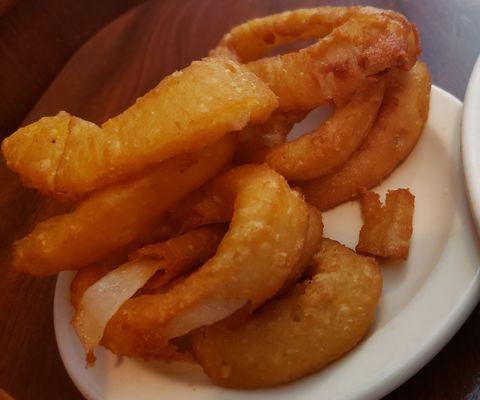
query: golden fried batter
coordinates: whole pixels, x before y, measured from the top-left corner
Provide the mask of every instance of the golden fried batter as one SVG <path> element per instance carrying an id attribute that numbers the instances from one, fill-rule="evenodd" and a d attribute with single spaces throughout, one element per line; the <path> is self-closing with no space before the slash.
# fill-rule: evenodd
<path id="1" fill-rule="evenodd" d="M 420 44 L 416 28 L 398 13 L 369 7 L 322 7 L 291 11 L 249 21 L 234 28 L 226 34 L 212 54 L 224 55 L 247 63 L 249 69 L 263 79 L 279 98 L 280 103 L 279 111 L 291 111 L 310 110 L 317 106 L 333 100 L 338 105 L 344 104 L 361 84 L 365 78 L 392 67 L 410 69 L 415 62 L 420 51 Z M 279 45 L 307 38 L 321 38 L 318 42 L 297 52 L 258 59 Z"/>
<path id="2" fill-rule="evenodd" d="M 410 240 L 413 232 L 414 197 L 407 188 L 387 191 L 385 204 L 383 207 L 377 193 L 365 191 L 361 194 L 362 213 L 364 222 L 359 235 L 359 240 L 356 250 L 363 253 L 381 257 L 388 257 L 402 259 L 406 259 L 408 256 Z"/>
<path id="3" fill-rule="evenodd" d="M 272 148 L 266 155 L 266 161 L 270 166 L 289 180 L 308 180 L 327 174 L 343 163 L 359 146 L 370 131 L 382 101 L 384 90 L 384 80 L 372 80 L 357 91 L 346 105 L 337 108 L 332 116 L 315 131 L 308 133 L 293 141 Z"/>
<path id="4" fill-rule="evenodd" d="M 318 370 L 337 359 L 357 345 L 373 322 L 382 287 L 381 273 L 375 260 L 360 255 L 334 241 L 324 239 L 319 253 L 314 258 L 311 278 L 294 286 L 289 293 L 265 306 L 242 325 L 233 328 L 221 323 L 202 329 L 193 335 L 193 354 L 209 377 L 218 385 L 234 388 L 256 388 L 270 386 L 294 380 Z"/>
<path id="5" fill-rule="evenodd" d="M 188 67 L 167 77 L 155 88 L 142 97 L 131 107 L 119 115 L 107 121 L 100 127 L 90 122 L 71 116 L 64 112 L 52 117 L 46 117 L 17 131 L 3 141 L 2 148 L 8 167 L 19 174 L 25 184 L 38 189 L 47 194 L 74 197 L 129 177 L 151 165 L 183 153 L 195 151 L 218 140 L 228 132 L 240 130 L 250 122 L 263 122 L 277 106 L 277 99 L 264 83 L 248 70 L 232 60 L 222 59 L 205 59 L 194 62 Z"/>
<path id="6" fill-rule="evenodd" d="M 54 217 L 38 224 L 31 233 L 14 244 L 13 255 L 13 264 L 19 270 L 38 276 L 51 275 L 63 270 L 78 269 L 89 265 L 103 258 L 111 252 L 135 241 L 156 227 L 159 221 L 160 216 L 182 198 L 211 178 L 232 158 L 235 148 L 235 137 L 229 134 L 218 142 L 196 153 L 178 156 L 162 163 L 140 179 L 127 183 L 114 185 L 97 192 L 82 202 L 73 212 Z"/>
<path id="7" fill-rule="evenodd" d="M 410 153 L 419 139 L 428 118 L 431 82 L 427 67 L 423 62 L 419 62 L 409 71 L 392 70 L 387 77 L 387 85 L 383 102 L 373 128 L 357 151 L 353 153 L 349 159 L 335 171 L 328 175 L 308 181 L 298 182 L 308 201 L 323 211 L 329 209 L 358 195 L 359 191 L 363 188 L 369 189 L 377 185 L 397 167 Z"/>
<path id="8" fill-rule="evenodd" d="M 251 312 L 277 293 L 298 269 L 298 263 L 304 250 L 309 220 L 309 208 L 299 194 L 291 189 L 281 176 L 265 166 L 244 166 L 245 175 L 233 190 L 235 194 L 235 206 L 229 229 L 219 246 L 216 255 L 183 281 L 164 293 L 153 295 L 142 295 L 127 301 L 109 322 L 102 343 L 117 354 L 147 357 L 161 357 L 163 347 L 167 345 L 169 339 L 181 336 L 198 327 L 211 324 L 226 317 L 247 304 Z"/>

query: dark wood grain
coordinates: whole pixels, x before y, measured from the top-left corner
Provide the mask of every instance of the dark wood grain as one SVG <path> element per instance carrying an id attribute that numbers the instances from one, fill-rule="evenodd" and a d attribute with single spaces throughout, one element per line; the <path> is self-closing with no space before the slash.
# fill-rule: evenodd
<path id="1" fill-rule="evenodd" d="M 4 14 L 5 12 L 9 10 L 16 4 L 17 0 L 0 0 L 0 15 Z"/>
<path id="2" fill-rule="evenodd" d="M 25 117 L 66 62 L 78 48 L 94 33 L 107 23 L 143 0 L 104 0 L 100 1 L 94 0 L 73 1 L 69 0 L 0 0 L 0 92 L 2 96 L 0 103 L 0 138 L 11 133 Z"/>
<path id="3" fill-rule="evenodd" d="M 0 19 L 0 88 L 3 98 L 0 102 L 0 132 L 10 131 L 21 119 L 28 121 L 65 109 L 81 117 L 100 122 L 122 110 L 166 75 L 205 55 L 227 29 L 245 19 L 303 6 L 325 5 L 326 1 L 304 0 L 211 0 L 158 1 L 145 3 L 109 24 L 105 23 L 129 2 L 63 1 L 64 6 L 53 0 L 38 1 L 30 11 L 23 0 Z M 18 274 L 8 266 L 8 251 L 11 241 L 28 230 L 32 222 L 56 208 L 46 207 L 40 197 L 33 191 L 21 188 L 15 176 L 0 166 L 0 256 L 3 266 L 0 270 L 0 385 L 19 400 L 40 399 L 82 399 L 62 367 L 55 343 L 52 318 L 54 279 L 32 279 Z M 424 56 L 431 68 L 434 82 L 462 99 L 469 73 L 480 48 L 480 8 L 475 1 L 452 1 L 380 0 L 367 3 L 401 11 L 420 26 L 424 46 Z M 465 325 L 446 347 L 418 374 L 387 397 L 387 399 L 478 399 L 480 387 L 480 309 L 476 309 Z M 78 50 L 62 70 L 58 71 L 79 44 L 92 34 L 101 23 L 107 25 Z M 29 24 L 38 24 L 37 29 L 24 32 L 16 40 L 12 33 Z M 54 44 L 45 43 L 57 27 L 59 32 Z M 80 35 L 79 40 L 63 43 L 72 33 Z M 352 1 L 331 1 L 327 4 L 352 4 Z M 42 93 L 41 97 L 27 117 L 26 112 Z M 47 8 L 56 3 L 58 14 Z M 19 47 L 31 41 L 28 50 Z M 59 23 L 67 17 L 68 25 Z M 56 79 L 45 89 L 54 75 Z M 8 62 L 15 59 L 13 67 Z"/>

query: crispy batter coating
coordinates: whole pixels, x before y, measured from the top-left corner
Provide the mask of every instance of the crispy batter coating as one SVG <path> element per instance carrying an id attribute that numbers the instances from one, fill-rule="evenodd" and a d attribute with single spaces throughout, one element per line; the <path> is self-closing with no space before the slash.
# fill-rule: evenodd
<path id="1" fill-rule="evenodd" d="M 129 255 L 129 259 L 133 261 L 144 260 L 158 260 L 162 262 L 162 270 L 156 275 L 151 278 L 138 294 L 149 294 L 164 293 L 170 289 L 169 283 L 180 275 L 199 265 L 215 254 L 217 247 L 225 232 L 224 225 L 218 225 L 204 227 L 188 232 L 182 235 L 154 245 L 148 245 L 136 250 Z M 280 292 L 287 290 L 302 274 L 314 255 L 320 248 L 323 230 L 323 225 L 320 212 L 314 206 L 309 206 L 309 216 L 307 233 L 302 254 Z M 77 311 L 84 292 L 92 285 L 125 260 L 126 256 L 122 253 L 121 258 L 116 257 L 104 262 L 96 264 L 78 271 L 71 284 L 71 301 L 73 306 Z M 169 345 L 155 356 L 168 361 L 190 361 L 184 353 L 176 351 L 175 346 Z M 147 358 L 151 357 L 151 353 L 143 355 L 137 354 Z M 182 277 L 179 284 L 187 277 Z M 248 311 L 242 314 L 248 316 Z"/>
<path id="2" fill-rule="evenodd" d="M 200 265 L 214 255 L 219 244 L 225 232 L 225 228 L 221 226 L 210 226 L 197 229 L 159 243 L 145 246 L 133 251 L 128 257 L 132 261 L 143 259 L 159 260 L 162 264 L 162 270 L 151 278 L 142 289 L 142 293 L 157 291 L 171 280 L 195 267 Z M 77 309 L 85 290 L 95 283 L 110 271 L 126 261 L 127 256 L 124 251 L 117 255 L 110 255 L 107 260 L 87 267 L 78 271 L 71 283 L 71 302 L 73 307 Z"/>
<path id="3" fill-rule="evenodd" d="M 250 20 L 235 27 L 222 38 L 218 46 L 210 53 L 214 56 L 221 55 L 233 56 L 242 62 L 253 61 L 265 56 L 275 48 L 295 41 L 316 38 L 322 38 L 329 34 L 335 28 L 342 25 L 354 16 L 377 14 L 382 14 L 408 23 L 402 15 L 390 10 L 384 10 L 372 7 L 355 6 L 351 7 L 334 7 L 324 6 L 322 7 L 291 10 Z M 414 46 L 419 44 L 413 42 L 411 52 L 418 51 Z M 417 42 L 419 38 L 415 37 L 411 39 Z"/>
<path id="4" fill-rule="evenodd" d="M 293 141 L 272 148 L 266 155 L 266 161 L 270 166 L 289 180 L 309 180 L 327 174 L 343 163 L 359 146 L 370 131 L 382 101 L 384 89 L 384 83 L 382 79 L 368 82 L 356 92 L 345 106 L 337 108 L 332 116 L 316 130 L 304 135 Z"/>
<path id="5" fill-rule="evenodd" d="M 352 154 L 350 158 L 334 172 L 325 176 L 308 181 L 298 182 L 308 201 L 323 211 L 331 208 L 356 196 L 362 188 L 371 188 L 377 185 L 397 167 L 410 153 L 419 139 L 428 118 L 431 82 L 428 70 L 424 63 L 419 62 L 409 71 L 393 70 L 388 74 L 384 100 L 372 129 L 358 150 Z"/>
<path id="6" fill-rule="evenodd" d="M 25 184 L 51 197 L 77 201 L 74 210 L 39 223 L 29 235 L 13 244 L 13 265 L 19 270 L 42 277 L 68 269 L 80 269 L 71 284 L 71 301 L 76 311 L 73 325 L 92 363 L 99 342 L 118 355 L 176 361 L 197 361 L 216 384 L 232 388 L 261 388 L 289 382 L 319 370 L 351 350 L 362 340 L 374 320 L 382 288 L 382 276 L 375 259 L 358 254 L 335 241 L 324 238 L 321 212 L 362 193 L 363 224 L 356 251 L 382 257 L 407 258 L 412 230 L 414 198 L 406 188 L 388 192 L 384 207 L 375 193 L 365 191 L 389 175 L 415 146 L 428 117 L 431 80 L 426 66 L 416 60 L 421 51 L 417 28 L 398 13 L 369 7 L 321 7 L 291 11 L 252 20 L 231 29 L 207 58 L 169 76 L 129 108 L 100 126 L 63 112 L 21 128 L 2 142 L 1 150 L 10 169 L 17 173 Z M 338 106 L 332 117 L 314 131 L 287 144 L 292 127 L 316 107 L 331 103 Z M 315 39 L 315 43 L 297 51 L 270 56 L 282 46 L 304 39 Z M 166 241 L 136 249 L 156 237 Z M 288 180 L 300 187 L 291 189 Z"/>
<path id="7" fill-rule="evenodd" d="M 327 7 L 291 10 L 280 13 L 252 19 L 236 26 L 223 36 L 219 44 L 210 54 L 214 55 L 223 54 L 230 55 L 242 62 L 250 62 L 265 57 L 277 47 L 291 43 L 295 41 L 316 38 L 321 38 L 329 34 L 334 28 L 343 24 L 360 9 L 356 7 Z"/>
<path id="8" fill-rule="evenodd" d="M 353 17 L 315 44 L 296 53 L 289 53 L 248 63 L 247 67 L 266 82 L 279 99 L 279 111 L 308 110 L 331 101 L 338 105 L 344 104 L 352 95 L 365 78 L 392 67 L 403 65 L 405 55 L 408 50 L 408 37 L 405 30 L 406 25 L 383 15 L 372 15 L 359 18 Z"/>
<path id="9" fill-rule="evenodd" d="M 145 246 L 133 252 L 128 258 L 132 261 L 146 259 L 160 260 L 164 266 L 158 274 L 152 277 L 142 289 L 143 293 L 150 292 L 154 292 L 178 276 L 185 273 L 202 264 L 215 255 L 218 246 L 226 232 L 226 228 L 222 225 L 211 225 L 213 226 L 202 227 L 183 234 L 160 243 Z"/>
<path id="10" fill-rule="evenodd" d="M 229 229 L 219 246 L 216 255 L 183 281 L 164 293 L 152 295 L 142 295 L 127 301 L 109 322 L 102 343 L 116 353 L 129 356 L 154 357 L 162 356 L 162 348 L 167 345 L 169 339 L 181 336 L 198 327 L 211 324 L 226 317 L 247 304 L 250 312 L 256 309 L 279 291 L 297 268 L 304 249 L 309 219 L 308 206 L 297 192 L 292 190 L 281 176 L 265 166 L 238 167 L 245 171 L 245 175 L 233 189 L 235 196 L 234 212 Z"/>
<path id="11" fill-rule="evenodd" d="M 71 116 L 64 112 L 52 117 L 46 117 L 17 131 L 3 141 L 2 148 L 8 167 L 19 174 L 25 184 L 52 195 L 75 197 L 129 177 L 149 166 L 183 153 L 195 151 L 218 140 L 228 132 L 240 130 L 250 122 L 263 122 L 277 106 L 277 99 L 264 83 L 245 68 L 232 60 L 218 58 L 192 62 L 190 66 L 165 78 L 158 86 L 139 99 L 134 105 L 119 115 L 107 121 L 100 127 L 90 122 Z"/>
<path id="12" fill-rule="evenodd" d="M 291 111 L 310 110 L 317 106 L 333 100 L 338 105 L 343 104 L 348 100 L 365 78 L 392 67 L 407 69 L 411 68 L 415 62 L 420 51 L 420 44 L 416 28 L 398 13 L 367 7 L 321 7 L 311 9 L 297 10 L 249 21 L 235 28 L 224 37 L 212 54 L 228 56 L 247 63 L 247 67 L 264 80 L 279 98 L 279 111 Z M 258 59 L 277 46 L 297 40 L 307 38 L 320 38 L 317 43 L 299 51 L 277 56 Z"/>
<path id="13" fill-rule="evenodd" d="M 414 197 L 407 188 L 387 191 L 385 204 L 383 207 L 380 201 L 379 195 L 373 192 L 365 191 L 361 194 L 362 213 L 364 222 L 360 232 L 359 239 L 356 249 L 359 252 L 381 257 L 388 257 L 402 259 L 407 259 L 409 251 L 409 245 L 413 230 Z"/>
<path id="14" fill-rule="evenodd" d="M 243 166 L 230 169 L 219 175 L 203 186 L 188 196 L 177 205 L 167 212 L 165 224 L 169 226 L 172 230 L 180 232 L 186 232 L 201 226 L 218 223 L 224 223 L 230 221 L 234 210 L 235 190 L 241 183 L 242 181 L 257 169 L 257 165 L 243 165 Z"/>
<path id="15" fill-rule="evenodd" d="M 322 216 L 320 212 L 316 207 L 309 205 L 309 219 L 307 233 L 303 250 L 301 257 L 297 263 L 296 268 L 292 269 L 292 273 L 289 278 L 285 283 L 282 290 L 278 293 L 281 294 L 295 284 L 308 268 L 309 270 L 314 255 L 320 250 L 321 246 L 324 226 L 323 225 Z"/>
<path id="16" fill-rule="evenodd" d="M 40 223 L 24 238 L 14 243 L 13 264 L 19 270 L 40 276 L 51 275 L 63 270 L 79 269 L 99 260 L 114 251 L 138 239 L 155 228 L 160 216 L 186 195 L 214 176 L 232 157 L 235 149 L 235 138 L 230 135 L 196 153 L 178 156 L 162 163 L 140 179 L 127 183 L 114 185 L 95 193 L 84 201 L 71 213 L 57 216 Z"/>
<path id="17" fill-rule="evenodd" d="M 218 385 L 234 388 L 254 388 L 271 386 L 294 380 L 319 370 L 355 347 L 365 334 L 375 317 L 376 308 L 381 294 L 382 284 L 381 273 L 375 260 L 358 254 L 334 241 L 324 239 L 319 253 L 315 256 L 311 279 L 297 284 L 280 299 L 270 302 L 243 324 L 233 328 L 221 322 L 193 334 L 193 351 L 195 357 L 209 377 Z"/>
<path id="18" fill-rule="evenodd" d="M 259 124 L 250 124 L 239 133 L 238 140 L 237 150 L 233 161 L 237 164 L 261 163 L 265 162 L 265 158 L 269 151 L 277 146 L 282 145 L 286 140 L 288 135 L 295 124 L 303 119 L 308 114 L 304 112 L 297 113 L 291 112 L 289 113 L 274 113 L 266 122 Z"/>
<path id="19" fill-rule="evenodd" d="M 95 362 L 94 350 L 101 340 L 106 326 L 112 317 L 126 301 L 140 291 L 150 281 L 152 287 L 150 291 L 156 292 L 173 279 L 199 265 L 215 254 L 217 246 L 225 232 L 225 228 L 217 226 L 201 228 L 158 244 L 143 247 L 131 254 L 130 261 L 119 266 L 113 270 L 108 271 L 84 291 L 76 308 L 76 312 L 72 323 L 87 353 L 87 361 L 90 365 Z M 157 276 L 151 281 L 156 272 Z M 77 288 L 84 289 L 76 284 Z M 104 269 L 98 272 L 103 273 Z"/>

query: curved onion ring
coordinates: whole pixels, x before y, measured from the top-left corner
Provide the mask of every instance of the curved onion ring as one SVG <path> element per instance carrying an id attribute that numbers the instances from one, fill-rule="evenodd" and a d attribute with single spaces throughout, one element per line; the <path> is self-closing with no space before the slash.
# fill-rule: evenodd
<path id="1" fill-rule="evenodd" d="M 198 327 L 208 325 L 225 318 L 246 304 L 250 313 L 278 292 L 296 269 L 304 248 L 309 219 L 308 206 L 296 192 L 292 190 L 281 176 L 265 166 L 247 166 L 238 168 L 245 175 L 231 188 L 235 198 L 234 212 L 229 230 L 218 247 L 216 255 L 183 281 L 164 293 L 153 295 L 142 295 L 127 301 L 113 317 L 107 326 L 102 343 L 116 353 L 131 356 L 154 357 L 161 356 L 170 339 L 181 336 Z"/>
<path id="2" fill-rule="evenodd" d="M 359 255 L 336 242 L 324 239 L 319 253 L 314 257 L 315 263 L 311 271 L 313 276 L 305 282 L 296 284 L 289 293 L 265 306 L 242 325 L 233 328 L 221 323 L 203 329 L 193 335 L 193 350 L 195 357 L 209 377 L 219 385 L 234 388 L 254 388 L 271 386 L 290 381 L 319 370 L 356 346 L 365 334 L 374 319 L 382 288 L 382 276 L 375 259 Z"/>
<path id="3" fill-rule="evenodd" d="M 82 202 L 73 212 L 54 217 L 38 224 L 31 233 L 14 244 L 13 255 L 13 264 L 19 270 L 38 276 L 51 275 L 63 270 L 79 269 L 99 260 L 108 254 L 139 239 L 143 235 L 154 229 L 161 215 L 181 199 L 214 176 L 233 156 L 236 141 L 234 135 L 228 135 L 217 142 L 196 153 L 179 156 L 164 162 L 140 179 L 127 183 L 112 186 L 97 192 Z"/>
<path id="4" fill-rule="evenodd" d="M 218 47 L 212 51 L 212 55 L 227 55 L 247 63 L 247 67 L 266 82 L 280 100 L 279 111 L 292 111 L 309 110 L 332 100 L 338 105 L 345 103 L 351 96 L 365 78 L 392 67 L 407 69 L 412 67 L 420 51 L 420 45 L 416 28 L 398 13 L 367 7 L 353 7 L 347 8 L 322 7 L 306 10 L 298 10 L 254 20 L 241 25 L 235 28 L 223 38 Z M 279 45 L 311 37 L 320 37 L 319 42 L 297 52 L 256 60 L 269 50 Z"/>
<path id="5" fill-rule="evenodd" d="M 173 209 L 168 217 L 168 221 L 173 230 L 186 231 L 205 225 L 230 221 L 233 211 L 234 197 L 230 188 L 236 186 L 244 178 L 246 165 L 228 171 L 214 179 L 208 184 L 189 196 L 182 202 L 178 206 Z M 283 287 L 287 288 L 297 280 L 300 276 L 313 255 L 318 250 L 323 232 L 323 224 L 321 214 L 316 207 L 309 205 L 309 219 L 306 239 L 303 251 L 296 268 L 292 269 L 292 274 Z"/>
<path id="6" fill-rule="evenodd" d="M 164 288 L 166 283 L 170 282 L 174 278 L 194 268 L 199 266 L 215 255 L 217 248 L 227 229 L 222 225 L 211 225 L 184 233 L 181 235 L 159 243 L 145 246 L 139 249 L 130 254 L 129 259 L 133 261 L 145 259 L 155 259 L 168 266 L 164 268 L 161 274 L 156 274 L 142 289 L 142 293 L 155 292 Z"/>
<path id="7" fill-rule="evenodd" d="M 217 247 L 225 231 L 222 227 L 205 227 L 155 245 L 150 245 L 137 250 L 130 256 L 131 260 L 101 277 L 85 290 L 77 307 L 75 316 L 72 323 L 87 353 L 87 359 L 90 364 L 95 360 L 93 353 L 94 349 L 101 340 L 105 327 L 112 316 L 116 313 L 123 303 L 131 297 L 149 281 L 157 271 L 163 272 L 155 281 L 155 288 L 161 287 L 171 280 L 214 255 Z M 77 284 L 72 283 L 72 289 L 82 287 Z M 80 296 L 76 292 L 75 297 Z M 77 281 L 82 279 L 81 275 Z"/>
<path id="8" fill-rule="evenodd" d="M 337 108 L 332 116 L 316 130 L 304 135 L 293 141 L 274 147 L 266 153 L 265 160 L 275 170 L 289 180 L 306 180 L 318 177 L 330 172 L 340 165 L 357 149 L 371 129 L 383 98 L 384 88 L 384 80 L 368 82 L 355 93 L 346 105 Z"/>
<path id="9" fill-rule="evenodd" d="M 326 176 L 308 181 L 297 182 L 309 201 L 323 211 L 333 207 L 356 196 L 362 188 L 370 188 L 376 186 L 387 176 L 408 156 L 420 137 L 428 117 L 431 82 L 428 70 L 424 63 L 418 62 L 409 72 L 392 70 L 387 77 L 387 85 L 385 97 L 377 118 L 372 129 L 358 150 L 337 170 Z"/>
<path id="10" fill-rule="evenodd" d="M 52 117 L 46 117 L 17 131 L 3 141 L 2 148 L 8 167 L 19 174 L 26 185 L 36 188 L 47 194 L 71 197 L 77 197 L 88 192 L 131 177 L 136 173 L 142 172 L 148 167 L 180 154 L 196 151 L 217 141 L 229 132 L 240 130 L 250 122 L 263 122 L 277 106 L 278 102 L 274 95 L 263 82 L 245 68 L 232 60 L 216 58 L 193 62 L 190 66 L 165 78 L 158 86 L 143 96 L 132 106 L 119 115 L 107 121 L 100 127 L 90 122 L 71 116 L 64 112 Z"/>

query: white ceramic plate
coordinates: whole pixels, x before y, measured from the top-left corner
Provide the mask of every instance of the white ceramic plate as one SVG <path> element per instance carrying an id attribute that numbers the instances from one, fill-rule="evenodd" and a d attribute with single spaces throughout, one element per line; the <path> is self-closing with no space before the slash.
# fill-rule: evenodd
<path id="1" fill-rule="evenodd" d="M 471 206 L 477 225 L 477 229 L 480 229 L 480 56 L 473 69 L 466 91 L 463 113 L 462 128 L 462 154 L 467 190 Z"/>
<path id="2" fill-rule="evenodd" d="M 166 364 L 117 357 L 101 348 L 97 350 L 98 361 L 93 368 L 85 369 L 84 353 L 70 324 L 72 309 L 69 302 L 69 286 L 73 273 L 61 273 L 58 278 L 54 304 L 54 323 L 59 350 L 67 371 L 79 389 L 88 399 L 129 400 L 175 399 L 208 400 L 261 399 L 290 400 L 295 398 L 310 399 L 374 399 L 383 396 L 409 378 L 434 356 L 459 328 L 477 303 L 480 293 L 479 265 L 480 257 L 464 193 L 460 156 L 460 123 L 462 104 L 455 98 L 439 88 L 433 87 L 430 114 L 427 127 L 420 141 L 406 162 L 397 169 L 377 190 L 383 193 L 389 188 L 410 187 L 416 198 L 413 240 L 409 260 L 405 263 L 386 263 L 383 267 L 385 281 L 383 294 L 376 322 L 367 337 L 355 350 L 322 371 L 287 385 L 265 390 L 247 391 L 226 390 L 212 385 L 198 367 L 179 364 Z M 353 247 L 356 243 L 361 222 L 359 207 L 356 202 L 349 202 L 325 214 L 326 235 Z M 298 128 L 301 132 L 312 128 L 320 117 L 313 115 Z"/>

